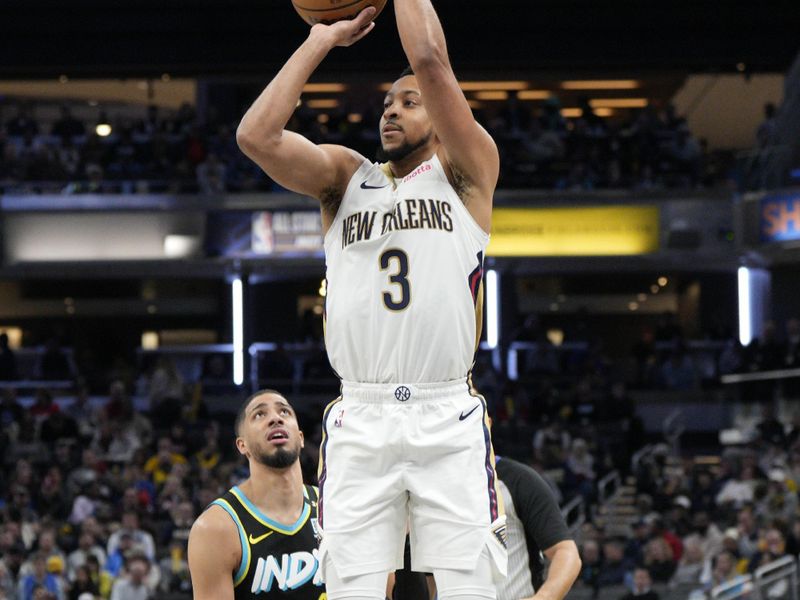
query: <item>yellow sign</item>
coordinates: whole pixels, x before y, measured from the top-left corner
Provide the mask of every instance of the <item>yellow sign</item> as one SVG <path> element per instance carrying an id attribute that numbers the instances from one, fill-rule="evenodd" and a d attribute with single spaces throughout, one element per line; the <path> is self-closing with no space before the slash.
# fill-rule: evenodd
<path id="1" fill-rule="evenodd" d="M 487 251 L 488 256 L 597 256 L 636 255 L 654 252 L 659 249 L 659 208 L 655 206 L 615 206 L 611 207 L 586 207 L 537 209 L 498 208 L 493 210 L 491 239 Z"/>

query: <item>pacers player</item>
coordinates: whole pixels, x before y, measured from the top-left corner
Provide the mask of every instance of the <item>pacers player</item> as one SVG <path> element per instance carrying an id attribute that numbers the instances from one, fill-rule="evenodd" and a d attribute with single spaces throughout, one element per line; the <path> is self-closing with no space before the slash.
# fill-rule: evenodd
<path id="1" fill-rule="evenodd" d="M 241 407 L 236 419 L 237 449 L 249 460 L 250 478 L 240 485 L 232 488 L 209 506 L 194 524 L 190 533 L 188 558 L 195 600 L 239 600 L 256 597 L 268 600 L 324 600 L 325 594 L 318 567 L 317 512 L 318 496 L 316 488 L 303 485 L 299 457 L 304 442 L 293 409 L 282 395 L 272 390 L 263 390 L 248 398 Z"/>
<path id="2" fill-rule="evenodd" d="M 495 598 L 494 581 L 506 573 L 504 514 L 495 484 L 494 462 L 483 399 L 470 391 L 469 374 L 480 334 L 483 258 L 489 235 L 493 194 L 499 173 L 499 152 L 487 132 L 476 122 L 450 66 L 443 31 L 430 0 L 395 0 L 394 5 L 401 42 L 412 69 L 396 80 L 385 97 L 379 131 L 385 164 L 372 163 L 346 147 L 314 144 L 285 127 L 311 74 L 334 46 L 349 46 L 371 32 L 374 8 L 366 8 L 355 20 L 316 26 L 244 116 L 236 134 L 241 149 L 283 187 L 321 200 L 327 270 L 326 345 L 330 362 L 342 380 L 342 396 L 325 411 L 321 451 L 319 520 L 322 530 L 320 565 L 330 600 L 382 600 L 388 573 L 402 567 L 405 532 L 409 526 L 413 570 L 434 573 L 441 600 Z"/>

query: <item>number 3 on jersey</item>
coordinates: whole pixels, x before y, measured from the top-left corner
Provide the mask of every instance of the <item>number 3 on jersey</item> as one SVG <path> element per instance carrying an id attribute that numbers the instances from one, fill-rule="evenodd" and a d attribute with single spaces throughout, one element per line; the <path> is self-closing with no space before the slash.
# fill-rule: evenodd
<path id="1" fill-rule="evenodd" d="M 394 311 L 401 311 L 408 307 L 411 299 L 411 294 L 410 283 L 407 278 L 409 270 L 408 257 L 404 251 L 397 249 L 390 249 L 381 254 L 380 259 L 380 268 L 382 272 L 391 269 L 394 273 L 390 272 L 389 279 L 390 283 L 396 285 L 400 286 L 400 297 L 396 300 L 391 292 L 383 292 L 383 302 L 387 309 Z M 392 258 L 397 262 L 393 264 Z"/>

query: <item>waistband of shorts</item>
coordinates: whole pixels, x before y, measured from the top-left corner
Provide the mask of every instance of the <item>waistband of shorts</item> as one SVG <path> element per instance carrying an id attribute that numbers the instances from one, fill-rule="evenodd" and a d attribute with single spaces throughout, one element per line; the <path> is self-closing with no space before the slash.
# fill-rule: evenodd
<path id="1" fill-rule="evenodd" d="M 341 391 L 343 400 L 353 400 L 361 402 L 382 403 L 413 403 L 440 400 L 445 397 L 469 392 L 469 387 L 466 378 L 442 382 L 428 383 L 366 383 L 342 381 Z"/>

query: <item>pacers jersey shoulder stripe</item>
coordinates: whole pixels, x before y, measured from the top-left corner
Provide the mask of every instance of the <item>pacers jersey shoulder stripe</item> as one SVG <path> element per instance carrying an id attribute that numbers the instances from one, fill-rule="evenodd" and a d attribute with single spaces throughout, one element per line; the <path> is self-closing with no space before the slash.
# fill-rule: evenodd
<path id="1" fill-rule="evenodd" d="M 325 592 L 320 576 L 318 560 L 318 534 L 317 515 L 318 489 L 312 486 L 304 486 L 304 505 L 301 515 L 295 523 L 288 525 L 279 523 L 271 519 L 256 507 L 238 487 L 234 486 L 213 503 L 227 512 L 237 527 L 242 550 L 242 559 L 236 571 L 232 574 L 234 585 L 234 596 L 236 600 L 259 598 L 266 600 L 325 600 Z"/>

